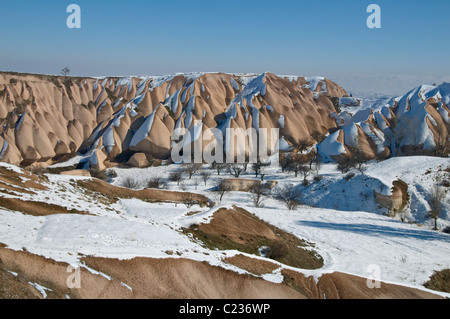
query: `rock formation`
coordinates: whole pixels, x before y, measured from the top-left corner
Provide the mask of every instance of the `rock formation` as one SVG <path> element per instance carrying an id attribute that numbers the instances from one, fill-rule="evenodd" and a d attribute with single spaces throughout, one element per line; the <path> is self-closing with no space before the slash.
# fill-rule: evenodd
<path id="1" fill-rule="evenodd" d="M 269 152 L 278 145 L 281 150 L 290 149 L 308 139 L 313 144 L 321 141 L 318 137 L 327 137 L 318 147 L 318 152 L 327 158 L 350 154 L 354 148 L 362 149 L 368 158 L 383 157 L 421 150 L 428 152 L 448 152 L 449 109 L 450 91 L 448 83 L 437 87 L 423 86 L 402 97 L 394 99 L 380 111 L 362 110 L 352 117 L 337 113 L 340 101 L 346 101 L 347 92 L 335 83 L 321 77 L 278 76 L 268 72 L 260 75 L 213 73 L 198 73 L 163 76 L 112 78 L 87 78 L 24 74 L 0 72 L 0 161 L 23 166 L 51 164 L 70 155 L 85 154 L 85 168 L 105 169 L 109 162 L 127 162 L 135 153 L 143 153 L 147 159 L 170 160 L 175 143 L 172 134 L 178 130 L 191 132 L 191 139 L 184 141 L 184 145 L 201 143 L 203 148 L 216 141 L 214 136 L 208 136 L 204 133 L 212 129 L 225 133 L 228 128 L 255 129 L 258 134 L 264 129 L 279 128 L 278 141 L 272 136 L 267 137 Z M 224 149 L 236 155 L 250 142 L 247 138 L 234 152 L 225 141 Z"/>

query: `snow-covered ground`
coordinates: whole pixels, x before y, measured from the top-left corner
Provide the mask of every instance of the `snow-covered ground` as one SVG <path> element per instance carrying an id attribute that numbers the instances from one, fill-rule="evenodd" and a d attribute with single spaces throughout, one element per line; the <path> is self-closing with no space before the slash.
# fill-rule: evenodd
<path id="1" fill-rule="evenodd" d="M 149 203 L 134 199 L 122 199 L 114 204 L 92 202 L 92 198 L 76 190 L 72 181 L 86 177 L 76 177 L 49 175 L 48 191 L 37 191 L 36 195 L 25 195 L 25 199 L 43 201 L 88 212 L 93 215 L 68 214 L 36 217 L 0 208 L 0 242 L 16 250 L 25 249 L 30 252 L 75 265 L 80 263 L 80 256 L 87 255 L 125 259 L 140 256 L 158 258 L 188 258 L 206 262 L 242 273 L 246 271 L 222 262 L 222 257 L 235 255 L 237 251 L 210 251 L 180 232 L 180 228 L 208 221 L 219 207 L 236 205 L 248 210 L 262 219 L 315 245 L 315 250 L 325 259 L 323 268 L 316 270 L 299 270 L 307 275 L 318 277 L 322 274 L 336 271 L 367 277 L 372 276 L 374 269 L 379 269 L 381 281 L 424 289 L 423 285 L 435 271 L 450 268 L 450 235 L 430 229 L 432 222 L 418 217 L 427 210 L 426 200 L 433 174 L 440 167 L 445 170 L 450 164 L 448 159 L 424 157 L 395 158 L 379 163 L 370 163 L 364 175 L 358 174 L 350 181 L 345 181 L 333 164 L 327 164 L 320 170 L 323 180 L 304 189 L 306 203 L 312 206 L 301 206 L 295 211 L 287 211 L 282 203 L 270 197 L 265 198 L 263 208 L 254 208 L 249 193 L 231 192 L 225 195 L 222 201 L 211 190 L 218 179 L 232 177 L 224 170 L 219 177 L 214 170 L 206 185 L 197 173 L 192 179 L 184 178 L 183 183 L 186 190 L 205 194 L 217 203 L 212 209 L 195 206 L 188 209 L 184 205 L 168 203 Z M 399 178 L 408 183 L 415 204 L 411 203 L 412 217 L 423 225 L 402 222 L 386 216 L 377 207 L 371 194 L 373 189 L 387 194 L 394 180 Z M 170 173 L 182 167 L 176 165 L 139 169 L 113 169 L 118 175 L 110 182 L 118 186 L 128 175 L 141 182 L 142 187 L 149 178 L 158 176 L 166 179 Z M 290 183 L 301 186 L 302 177 L 295 178 L 292 173 L 281 173 L 279 167 L 271 167 L 266 170 L 266 180 L 277 180 L 279 184 Z M 449 225 L 449 205 L 447 200 L 445 213 L 440 220 L 440 226 Z M 283 280 L 278 270 L 265 278 L 277 282 Z M 168 182 L 169 190 L 180 190 L 175 182 Z M 241 178 L 255 178 L 250 170 Z M 450 294 L 439 293 L 449 298 Z"/>

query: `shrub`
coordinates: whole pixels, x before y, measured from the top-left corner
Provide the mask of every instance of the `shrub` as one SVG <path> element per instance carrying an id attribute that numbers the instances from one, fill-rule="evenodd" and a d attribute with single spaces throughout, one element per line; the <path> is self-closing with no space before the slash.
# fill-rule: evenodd
<path id="1" fill-rule="evenodd" d="M 317 182 L 321 181 L 323 178 L 323 176 L 319 175 L 315 175 L 314 177 L 314 181 Z"/>
<path id="2" fill-rule="evenodd" d="M 105 171 L 97 170 L 99 169 L 89 168 L 89 170 L 91 177 L 93 177 L 107 182 L 109 181 L 109 177 L 106 173 Z"/>
<path id="3" fill-rule="evenodd" d="M 262 184 L 258 184 L 258 185 L 253 186 L 250 192 L 251 192 L 251 196 L 253 203 L 255 206 L 256 207 L 263 207 L 263 203 L 264 197 L 268 195 L 270 191 L 269 190 L 266 186 Z"/>
<path id="4" fill-rule="evenodd" d="M 442 231 L 443 232 L 449 234 L 450 234 L 450 226 L 446 226 Z"/>
<path id="5" fill-rule="evenodd" d="M 176 182 L 179 187 L 181 180 L 182 182 L 183 173 L 182 171 L 173 171 L 169 176 L 169 180 L 173 182 Z"/>
<path id="6" fill-rule="evenodd" d="M 287 255 L 287 250 L 285 246 L 283 244 L 279 243 L 275 243 L 270 245 L 266 248 L 266 257 L 274 260 L 278 260 L 282 258 Z"/>
<path id="7" fill-rule="evenodd" d="M 348 173 L 345 177 L 345 180 L 348 181 L 349 181 L 353 178 L 355 177 L 355 173 L 351 172 L 352 173 Z"/>
<path id="8" fill-rule="evenodd" d="M 343 174 L 348 173 L 352 168 L 356 167 L 356 163 L 353 158 L 345 156 L 342 156 L 336 160 L 337 162 L 337 169 Z"/>
<path id="9" fill-rule="evenodd" d="M 126 188 L 135 189 L 139 187 L 139 182 L 138 182 L 133 178 L 129 176 L 127 176 L 122 180 L 120 184 L 121 186 Z"/>
<path id="10" fill-rule="evenodd" d="M 183 203 L 187 208 L 191 208 L 193 206 L 197 204 L 197 199 L 196 201 L 195 197 L 193 193 L 185 192 L 187 193 L 183 193 L 182 198 L 183 199 L 181 199 Z"/>
<path id="11" fill-rule="evenodd" d="M 296 187 L 292 184 L 288 184 L 283 186 L 279 187 L 275 190 L 275 198 L 283 202 L 288 209 L 291 210 L 295 210 L 301 202 L 302 195 L 298 188 Z"/>
<path id="12" fill-rule="evenodd" d="M 160 177 L 156 177 L 149 179 L 146 184 L 147 188 L 158 189 L 166 189 L 168 188 L 168 184 L 166 180 Z"/>

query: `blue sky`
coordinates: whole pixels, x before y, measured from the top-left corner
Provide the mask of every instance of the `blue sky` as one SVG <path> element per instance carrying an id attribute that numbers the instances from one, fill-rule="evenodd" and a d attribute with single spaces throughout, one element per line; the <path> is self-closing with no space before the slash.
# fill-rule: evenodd
<path id="1" fill-rule="evenodd" d="M 260 73 L 267 71 L 279 74 L 308 75 L 322 75 L 337 81 L 352 90 L 401 91 L 416 83 L 449 81 L 450 70 L 449 55 L 450 50 L 448 14 L 450 10 L 450 1 L 444 0 L 419 1 L 415 0 L 370 0 L 323 0 L 319 1 L 283 0 L 230 0 L 226 1 L 208 0 L 158 0 L 99 1 L 75 0 L 68 1 L 56 0 L 19 0 L 11 1 L 1 0 L 0 13 L 0 70 L 36 73 L 58 74 L 63 66 L 70 66 L 73 75 L 91 76 L 108 75 L 153 75 L 180 72 L 207 71 Z M 366 7 L 372 3 L 381 5 L 382 29 L 368 29 Z M 81 7 L 81 29 L 68 29 L 66 8 L 73 2 Z"/>

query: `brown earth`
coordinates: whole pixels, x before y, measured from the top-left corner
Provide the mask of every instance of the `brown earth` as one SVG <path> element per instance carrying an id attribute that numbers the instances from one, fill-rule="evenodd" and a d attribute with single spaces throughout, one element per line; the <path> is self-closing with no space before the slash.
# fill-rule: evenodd
<path id="1" fill-rule="evenodd" d="M 266 281 L 261 278 L 249 275 L 243 275 L 204 263 L 186 259 L 166 259 L 134 258 L 130 260 L 122 260 L 92 257 L 82 257 L 85 265 L 102 274 L 95 274 L 85 268 L 80 268 L 80 288 L 69 288 L 68 284 L 73 283 L 74 270 L 67 264 L 22 251 L 13 251 L 0 245 L 0 299 L 42 299 L 43 295 L 29 283 L 38 284 L 46 288 L 47 299 L 147 299 L 284 299 L 326 298 L 355 299 L 373 298 L 396 299 L 439 299 L 438 295 L 411 288 L 382 283 L 380 289 L 369 289 L 366 284 L 366 279 L 340 273 L 324 274 L 317 283 L 312 279 L 292 270 L 283 269 L 284 282 L 279 284 Z"/>
<path id="2" fill-rule="evenodd" d="M 280 266 L 272 262 L 266 260 L 253 258 L 240 254 L 239 254 L 232 257 L 228 257 L 223 259 L 224 262 L 234 265 L 251 273 L 257 275 L 261 275 L 271 273 L 276 269 L 280 268 Z"/>
<path id="3" fill-rule="evenodd" d="M 234 249 L 251 254 L 259 255 L 259 249 L 263 247 L 268 247 L 268 257 L 290 266 L 306 269 L 316 269 L 323 266 L 323 259 L 314 252 L 306 248 L 312 245 L 270 224 L 265 222 L 242 208 L 234 207 L 234 209 L 220 209 L 214 213 L 213 219 L 208 224 L 193 225 L 188 229 L 184 229 L 184 232 L 192 234 L 206 246 L 211 249 Z"/>
<path id="4" fill-rule="evenodd" d="M 111 201 L 115 201 L 120 198 L 135 198 L 147 201 L 184 203 L 186 192 L 180 192 L 163 190 L 151 189 L 134 190 L 122 187 L 115 186 L 98 179 L 91 179 L 93 180 L 77 181 L 77 185 L 90 191 L 98 193 L 111 199 Z M 209 206 L 212 204 L 206 196 L 199 194 L 189 193 L 198 204 L 202 206 Z"/>

